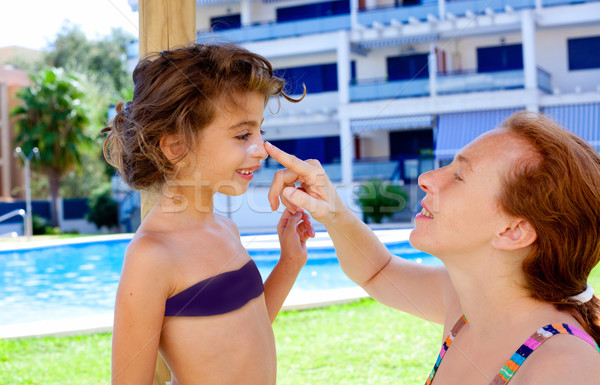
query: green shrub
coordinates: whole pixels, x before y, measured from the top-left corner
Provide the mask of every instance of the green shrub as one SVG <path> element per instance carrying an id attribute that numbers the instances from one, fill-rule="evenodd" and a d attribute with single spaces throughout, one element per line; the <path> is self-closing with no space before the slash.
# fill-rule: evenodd
<path id="1" fill-rule="evenodd" d="M 48 224 L 48 220 L 36 214 L 32 214 L 32 231 L 33 235 L 58 235 L 62 233 L 59 227 L 53 227 Z M 25 229 L 24 232 L 25 234 Z"/>
<path id="2" fill-rule="evenodd" d="M 110 184 L 107 184 L 93 192 L 89 201 L 89 211 L 85 216 L 87 220 L 95 224 L 98 229 L 104 226 L 110 228 L 118 225 L 118 204 L 112 197 Z"/>
<path id="3" fill-rule="evenodd" d="M 32 231 L 33 235 L 42 235 L 46 234 L 46 227 L 48 227 L 48 221 L 44 218 L 38 215 L 34 214 L 32 214 Z"/>
<path id="4" fill-rule="evenodd" d="M 59 227 L 45 226 L 44 229 L 44 235 L 58 235 L 62 234 L 62 233 Z"/>
<path id="5" fill-rule="evenodd" d="M 396 182 L 386 181 L 375 178 L 362 183 L 359 187 L 357 193 L 357 203 L 361 208 L 366 222 L 371 221 L 375 223 L 381 223 L 382 219 L 386 217 L 390 217 L 395 213 L 403 210 L 406 206 L 408 198 L 408 194 L 402 186 Z"/>

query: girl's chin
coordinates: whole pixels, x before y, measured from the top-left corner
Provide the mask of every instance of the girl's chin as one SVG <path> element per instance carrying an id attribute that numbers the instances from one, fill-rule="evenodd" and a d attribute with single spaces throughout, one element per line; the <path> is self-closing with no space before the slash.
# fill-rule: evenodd
<path id="1" fill-rule="evenodd" d="M 243 186 L 241 185 L 227 185 L 229 186 L 224 186 L 217 189 L 217 192 L 228 196 L 240 196 L 244 194 L 247 190 L 248 189 L 248 185 Z"/>

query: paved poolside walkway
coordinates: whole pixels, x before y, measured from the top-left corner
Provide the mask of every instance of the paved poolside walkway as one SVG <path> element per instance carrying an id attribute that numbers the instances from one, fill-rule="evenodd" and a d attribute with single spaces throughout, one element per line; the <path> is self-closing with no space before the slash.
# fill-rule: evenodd
<path id="1" fill-rule="evenodd" d="M 110 312 L 102 315 L 54 320 L 8 325 L 0 325 L 0 339 L 49 336 L 64 336 L 108 332 L 112 331 L 113 317 L 113 313 Z M 368 297 L 367 293 L 359 287 L 352 288 L 338 289 L 323 291 L 319 291 L 302 294 L 291 294 L 286 300 L 281 311 L 298 310 L 304 310 L 346 303 Z"/>

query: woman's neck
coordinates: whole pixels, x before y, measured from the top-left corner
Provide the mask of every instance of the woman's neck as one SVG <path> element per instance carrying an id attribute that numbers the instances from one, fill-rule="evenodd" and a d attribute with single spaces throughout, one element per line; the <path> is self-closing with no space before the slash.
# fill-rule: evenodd
<path id="1" fill-rule="evenodd" d="M 491 333 L 506 329 L 508 331 L 513 328 L 537 328 L 549 322 L 548 318 L 565 318 L 552 304 L 534 299 L 526 286 L 525 278 L 520 266 L 520 259 L 518 255 L 509 255 L 509 253 L 489 253 L 490 257 L 482 259 L 478 259 L 479 263 L 471 263 L 468 267 L 449 265 L 448 270 L 461 304 L 461 309 L 469 322 L 470 328 L 475 335 L 483 338 Z"/>

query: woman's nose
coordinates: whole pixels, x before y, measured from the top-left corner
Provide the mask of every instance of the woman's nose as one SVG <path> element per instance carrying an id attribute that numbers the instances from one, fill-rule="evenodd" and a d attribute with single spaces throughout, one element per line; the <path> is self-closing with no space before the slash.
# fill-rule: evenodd
<path id="1" fill-rule="evenodd" d="M 432 192 L 432 190 L 433 174 L 435 170 L 434 170 L 421 174 L 418 178 L 418 184 L 421 189 L 425 192 L 427 193 Z"/>

